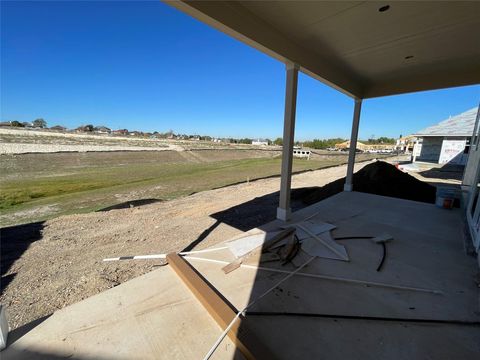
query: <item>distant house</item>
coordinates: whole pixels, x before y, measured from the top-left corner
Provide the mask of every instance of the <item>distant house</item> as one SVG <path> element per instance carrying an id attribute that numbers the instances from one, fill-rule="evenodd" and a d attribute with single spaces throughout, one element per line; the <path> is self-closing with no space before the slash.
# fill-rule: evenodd
<path id="1" fill-rule="evenodd" d="M 356 149 L 363 152 L 376 153 L 389 153 L 393 151 L 395 147 L 395 144 L 365 144 L 361 142 L 357 141 L 357 144 Z M 346 141 L 341 143 L 335 144 L 335 149 L 337 150 L 341 150 L 346 151 L 350 149 L 350 141 Z"/>
<path id="2" fill-rule="evenodd" d="M 341 150 L 346 151 L 350 149 L 350 141 L 343 141 L 345 142 L 335 144 L 335 149 L 337 150 Z M 362 142 L 357 141 L 356 148 L 361 151 L 366 151 L 367 149 L 367 145 L 362 143 Z"/>
<path id="3" fill-rule="evenodd" d="M 115 130 L 111 132 L 115 135 L 128 135 L 129 133 L 130 132 L 126 129 L 118 129 L 120 130 Z"/>
<path id="4" fill-rule="evenodd" d="M 93 125 L 82 125 L 75 129 L 75 132 L 79 133 L 92 132 L 94 129 Z"/>
<path id="5" fill-rule="evenodd" d="M 396 141 L 395 150 L 406 153 L 407 154 L 413 152 L 413 148 L 415 143 L 417 139 L 415 136 L 411 135 L 407 136 L 402 136 L 398 139 Z"/>
<path id="6" fill-rule="evenodd" d="M 266 146 L 268 145 L 268 141 L 266 139 L 262 139 L 258 138 L 260 139 L 252 140 L 252 145 L 262 146 Z"/>
<path id="7" fill-rule="evenodd" d="M 130 134 L 128 135 L 133 136 L 141 136 L 144 134 L 138 131 L 133 131 L 128 133 Z"/>
<path id="8" fill-rule="evenodd" d="M 470 141 L 474 128 L 478 110 L 478 107 L 476 107 L 442 121 L 435 125 L 431 126 L 416 133 L 415 135 L 418 139 L 415 145 L 413 155 L 414 161 L 419 161 L 432 162 L 440 164 L 450 164 L 465 165 L 467 161 L 470 147 Z"/>
<path id="9" fill-rule="evenodd" d="M 94 132 L 101 134 L 109 134 L 111 133 L 111 129 L 107 127 L 103 126 L 99 126 L 94 128 Z"/>
<path id="10" fill-rule="evenodd" d="M 65 132 L 67 129 L 68 128 L 58 125 L 55 126 L 51 127 L 50 126 L 49 130 L 59 131 L 61 132 Z"/>

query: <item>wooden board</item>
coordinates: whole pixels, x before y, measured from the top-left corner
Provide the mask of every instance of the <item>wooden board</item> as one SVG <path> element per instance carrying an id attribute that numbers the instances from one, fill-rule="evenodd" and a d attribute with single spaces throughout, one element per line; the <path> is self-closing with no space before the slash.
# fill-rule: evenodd
<path id="1" fill-rule="evenodd" d="M 237 310 L 212 286 L 189 264 L 178 254 L 173 253 L 167 255 L 167 261 L 172 268 L 177 274 L 223 330 L 230 324 L 237 314 Z M 236 321 L 229 332 L 228 335 L 235 344 L 240 352 L 244 355 L 246 359 L 274 359 L 275 357 L 267 347 L 261 342 L 256 337 L 249 329 L 243 316 L 240 316 Z"/>

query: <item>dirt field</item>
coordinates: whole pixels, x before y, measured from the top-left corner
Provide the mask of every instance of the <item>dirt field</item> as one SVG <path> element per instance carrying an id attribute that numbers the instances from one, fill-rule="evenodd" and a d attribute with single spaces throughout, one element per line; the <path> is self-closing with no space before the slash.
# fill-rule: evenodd
<path id="1" fill-rule="evenodd" d="M 102 258 L 123 255 L 160 253 L 206 247 L 274 219 L 278 200 L 281 148 L 260 148 L 211 145 L 193 142 L 165 144 L 156 140 L 115 139 L 69 134 L 62 136 L 19 131 L 12 133 L 0 132 L 0 143 L 15 152 L 28 146 L 37 151 L 40 146 L 55 150 L 55 146 L 86 147 L 158 147 L 163 149 L 169 146 L 175 151 L 137 151 L 30 153 L 0 155 L 0 218 L 2 250 L 1 255 L 1 303 L 7 306 L 10 325 L 13 329 L 149 271 L 160 265 L 162 261 L 103 263 Z M 293 187 L 301 187 L 326 184 L 345 175 L 345 166 L 337 166 L 347 161 L 347 154 L 318 151 L 309 159 L 294 159 Z M 358 154 L 357 161 L 371 159 L 376 155 Z"/>
<path id="2" fill-rule="evenodd" d="M 105 257 L 140 254 L 163 253 L 194 247 L 200 249 L 225 240 L 241 232 L 274 219 L 278 200 L 279 178 L 270 178 L 197 193 L 193 195 L 168 201 L 155 203 L 138 207 L 77 215 L 62 216 L 45 222 L 15 227 L 2 231 L 2 294 L 0 301 L 7 306 L 11 327 L 16 328 L 68 305 L 112 287 L 155 268 L 162 261 L 148 261 L 105 263 L 101 261 Z M 293 176 L 293 187 L 320 186 L 344 176 L 346 171 L 345 165 L 301 174 Z M 356 167 L 363 167 L 365 163 Z"/>
<path id="3" fill-rule="evenodd" d="M 103 208 L 138 200 L 163 201 L 190 194 L 250 180 L 278 175 L 280 171 L 280 151 L 259 149 L 253 150 L 232 149 L 228 150 L 206 150 L 123 152 L 106 152 L 0 155 L 1 188 L 0 199 L 0 226 L 5 226 L 45 220 L 60 215 L 96 211 Z M 344 163 L 348 160 L 346 153 L 320 153 L 312 156 L 311 160 L 299 159 L 294 160 L 294 171 L 313 170 Z M 373 155 L 359 154 L 358 161 L 373 158 Z"/>

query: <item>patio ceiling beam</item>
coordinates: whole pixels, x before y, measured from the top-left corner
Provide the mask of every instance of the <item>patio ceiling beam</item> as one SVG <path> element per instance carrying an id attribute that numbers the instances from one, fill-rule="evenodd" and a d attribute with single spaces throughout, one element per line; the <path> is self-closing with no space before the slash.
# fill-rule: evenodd
<path id="1" fill-rule="evenodd" d="M 298 65 L 291 63 L 287 63 L 286 68 L 286 90 L 285 101 L 284 124 L 283 139 L 282 160 L 280 194 L 279 206 L 277 209 L 277 218 L 284 221 L 289 220 L 291 214 L 290 201 L 292 168 L 293 160 L 294 132 L 295 128 L 296 106 L 297 95 L 298 73 L 299 68 Z"/>
<path id="2" fill-rule="evenodd" d="M 352 124 L 352 128 L 349 146 L 349 154 L 347 170 L 346 181 L 344 185 L 344 191 L 352 191 L 353 187 L 353 176 L 358 136 L 360 116 L 361 111 L 362 99 L 355 99 L 354 111 Z"/>

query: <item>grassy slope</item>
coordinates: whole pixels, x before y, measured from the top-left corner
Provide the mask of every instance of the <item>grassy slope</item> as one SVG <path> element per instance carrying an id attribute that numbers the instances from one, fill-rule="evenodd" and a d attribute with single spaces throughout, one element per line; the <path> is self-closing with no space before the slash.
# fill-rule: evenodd
<path id="1" fill-rule="evenodd" d="M 255 158 L 222 160 L 205 163 L 198 163 L 176 158 L 166 159 L 154 158 L 155 154 L 132 155 L 125 153 L 116 156 L 113 163 L 104 156 L 89 154 L 65 156 L 55 158 L 50 155 L 34 156 L 2 162 L 2 169 L 5 175 L 1 180 L 0 207 L 3 216 L 0 222 L 2 226 L 18 223 L 37 221 L 67 213 L 92 211 L 127 200 L 142 198 L 168 199 L 235 183 L 279 174 L 281 160 L 277 158 Z M 314 170 L 343 162 L 336 158 L 313 160 L 294 159 L 294 171 Z M 35 213 L 30 210 L 49 205 L 55 209 L 47 213 Z M 18 216 L 22 211 L 26 214 Z"/>

